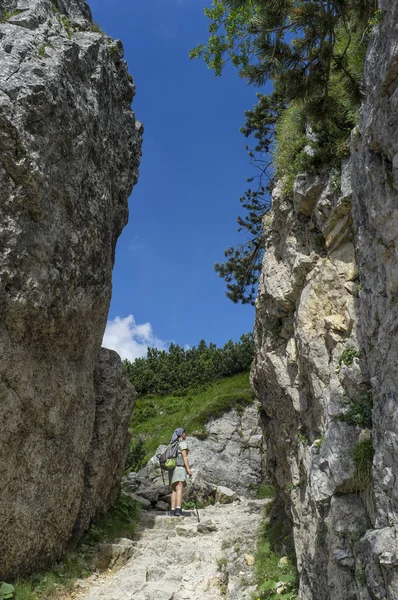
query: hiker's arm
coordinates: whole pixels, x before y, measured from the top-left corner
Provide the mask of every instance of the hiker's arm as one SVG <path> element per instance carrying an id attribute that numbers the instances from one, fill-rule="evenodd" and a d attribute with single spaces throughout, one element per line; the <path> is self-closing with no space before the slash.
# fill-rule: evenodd
<path id="1" fill-rule="evenodd" d="M 187 450 L 185 449 L 181 451 L 181 452 L 185 467 L 189 476 L 192 476 L 192 472 L 189 466 L 187 454 Z"/>

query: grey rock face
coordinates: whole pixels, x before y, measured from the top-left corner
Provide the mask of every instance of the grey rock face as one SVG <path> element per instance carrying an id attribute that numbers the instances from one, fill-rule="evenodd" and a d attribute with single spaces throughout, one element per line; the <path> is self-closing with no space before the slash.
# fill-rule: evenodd
<path id="1" fill-rule="evenodd" d="M 321 190 L 313 177 L 298 176 L 292 199 L 282 193 L 280 183 L 274 193 L 273 213 L 266 218 L 266 250 L 257 303 L 256 332 L 258 350 L 252 377 L 255 390 L 268 416 L 264 421 L 267 443 L 268 467 L 278 487 L 279 512 L 291 518 L 300 574 L 300 600 L 366 600 L 376 598 L 392 600 L 398 598 L 396 525 L 398 521 L 398 436 L 397 401 L 398 313 L 396 307 L 398 284 L 398 125 L 396 117 L 398 109 L 397 83 L 398 71 L 398 4 L 389 0 L 380 0 L 383 19 L 375 29 L 369 49 L 365 69 L 366 99 L 362 108 L 359 129 L 353 132 L 351 159 L 343 164 L 341 188 L 338 194 L 327 181 Z M 373 400 L 372 423 L 341 422 L 341 416 L 368 401 L 371 396 Z M 375 458 L 367 454 L 365 471 L 354 462 L 354 454 L 372 440 Z"/>
<path id="2" fill-rule="evenodd" d="M 3 472 L 0 490 L 0 571 L 2 579 L 37 568 L 60 556 L 77 523 L 84 523 L 107 503 L 107 493 L 93 455 L 101 455 L 95 436 L 107 429 L 106 404 L 94 382 L 95 363 L 105 327 L 111 293 L 111 275 L 116 241 L 127 219 L 127 199 L 137 178 L 141 149 L 141 127 L 130 108 L 135 88 L 128 75 L 121 44 L 92 31 L 90 10 L 84 0 L 0 0 L 0 11 L 18 11 L 0 26 L 0 399 L 0 464 Z M 98 504 L 90 505 L 88 489 L 102 491 Z M 124 406 L 131 405 L 127 392 L 116 412 Z M 113 494 L 115 481 L 109 481 L 109 499 Z M 117 442 L 123 455 L 125 437 Z M 105 366 L 100 357 L 99 372 Z M 107 441 L 114 435 L 108 431 Z"/>
<path id="3" fill-rule="evenodd" d="M 102 348 L 97 358 L 94 374 L 95 397 L 96 401 L 94 428 L 86 466 L 84 491 L 79 516 L 74 529 L 75 538 L 86 531 L 91 521 L 104 513 L 106 509 L 114 503 L 118 495 L 129 446 L 130 435 L 128 430 L 130 418 L 135 402 L 135 392 L 131 383 L 124 375 L 119 355 L 114 351 Z"/>
<path id="4" fill-rule="evenodd" d="M 263 446 L 263 438 L 259 418 L 259 407 L 257 403 L 247 409 L 240 415 L 234 410 L 227 412 L 220 418 L 212 420 L 206 424 L 207 439 L 201 440 L 194 438 L 189 438 L 189 459 L 193 469 L 194 476 L 197 481 L 202 480 L 216 486 L 225 486 L 243 496 L 255 496 L 257 485 L 262 482 L 264 457 Z"/>
<path id="5" fill-rule="evenodd" d="M 292 197 L 283 193 L 283 181 L 274 189 L 273 210 L 264 223 L 266 249 L 257 302 L 256 328 L 257 352 L 252 377 L 253 386 L 267 416 L 263 419 L 267 450 L 267 468 L 278 489 L 277 502 L 282 520 L 291 519 L 299 571 L 301 575 L 300 600 L 346 600 L 355 598 L 355 567 L 354 544 L 366 530 L 368 523 L 366 500 L 359 495 L 365 485 L 358 477 L 352 454 L 362 435 L 361 428 L 338 420 L 353 402 L 359 402 L 369 389 L 369 379 L 365 363 L 356 349 L 351 361 L 343 362 L 344 351 L 357 348 L 357 267 L 354 253 L 349 169 L 343 164 L 341 190 L 335 190 L 326 179 L 298 177 Z"/>
<path id="6" fill-rule="evenodd" d="M 384 1 L 380 3 L 384 18 L 370 48 L 366 64 L 365 80 L 367 93 L 358 134 L 353 142 L 354 178 L 354 213 L 361 284 L 360 338 L 366 354 L 373 388 L 375 423 L 373 434 L 375 446 L 374 477 L 376 505 L 376 526 L 382 528 L 398 522 L 398 453 L 397 371 L 398 351 L 398 340 L 395 334 L 398 327 L 398 315 L 396 304 L 398 285 L 398 263 L 397 258 L 398 236 L 398 186 L 396 182 L 396 158 L 398 154 L 398 124 L 396 118 L 398 103 L 396 88 L 398 69 L 398 46 L 397 42 L 398 10 L 396 3 Z"/>
<path id="7" fill-rule="evenodd" d="M 367 534 L 357 553 L 357 561 L 363 571 L 370 597 L 377 597 L 375 590 L 383 598 L 398 598 L 398 586 L 396 558 L 397 546 L 394 530 L 398 521 L 398 413 L 397 409 L 398 315 L 396 302 L 398 287 L 398 187 L 397 166 L 398 148 L 397 97 L 398 51 L 397 37 L 398 21 L 398 6 L 396 2 L 383 0 L 379 4 L 384 16 L 377 29 L 368 53 L 365 72 L 366 100 L 362 109 L 359 131 L 353 135 L 352 144 L 353 166 L 354 220 L 356 231 L 356 249 L 361 279 L 359 335 L 370 373 L 374 403 L 372 436 L 375 453 L 372 472 L 373 478 L 374 505 L 372 509 L 372 529 Z"/>
<path id="8" fill-rule="evenodd" d="M 189 461 L 193 471 L 193 479 L 200 495 L 204 498 L 215 494 L 217 486 L 225 486 L 242 496 L 251 497 L 255 496 L 258 485 L 263 481 L 264 469 L 264 458 L 263 439 L 259 416 L 259 404 L 255 403 L 244 411 L 242 415 L 233 410 L 226 413 L 221 417 L 210 421 L 206 424 L 206 439 L 198 439 L 194 437 L 188 437 Z M 146 486 L 154 484 L 159 487 L 163 483 L 158 460 L 155 455 L 140 472 L 141 479 L 147 480 Z M 126 491 L 136 491 L 141 494 L 139 479 L 134 476 L 124 482 L 123 487 Z M 158 447 L 157 454 L 163 451 L 165 447 Z M 165 479 L 168 484 L 168 477 L 166 472 Z"/>
<path id="9" fill-rule="evenodd" d="M 111 543 L 102 543 L 98 544 L 93 567 L 99 571 L 105 571 L 108 569 L 112 569 L 124 566 L 134 553 L 134 544 L 130 539 L 120 538 Z"/>

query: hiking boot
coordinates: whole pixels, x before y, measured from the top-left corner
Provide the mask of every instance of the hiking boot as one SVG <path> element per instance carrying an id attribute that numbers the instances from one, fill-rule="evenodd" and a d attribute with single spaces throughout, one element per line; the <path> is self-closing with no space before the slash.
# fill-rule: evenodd
<path id="1" fill-rule="evenodd" d="M 185 516 L 184 513 L 183 513 L 181 508 L 177 509 L 175 509 L 175 516 L 178 517 L 183 517 Z"/>
<path id="2" fill-rule="evenodd" d="M 171 517 L 175 517 L 176 515 L 176 510 L 175 508 L 171 508 L 169 512 L 169 514 Z"/>

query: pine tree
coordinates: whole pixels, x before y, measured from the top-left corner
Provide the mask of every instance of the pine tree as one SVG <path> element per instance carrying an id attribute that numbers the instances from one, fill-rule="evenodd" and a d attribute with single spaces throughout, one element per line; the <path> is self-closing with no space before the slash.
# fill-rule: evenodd
<path id="1" fill-rule="evenodd" d="M 314 155 L 314 166 L 339 158 L 347 148 L 346 140 L 355 120 L 355 112 L 361 100 L 362 64 L 372 23 L 370 19 L 377 9 L 377 0 L 214 0 L 211 7 L 205 9 L 205 15 L 210 19 L 208 43 L 200 45 L 191 51 L 191 58 L 202 57 L 216 75 L 221 75 L 226 62 L 231 62 L 247 82 L 261 88 L 272 80 L 273 92 L 269 94 L 258 94 L 258 102 L 252 111 L 247 112 L 243 134 L 256 140 L 254 148 L 247 147 L 251 161 L 258 170 L 258 176 L 250 179 L 258 184 L 254 189 L 250 188 L 240 200 L 247 213 L 245 218 L 238 217 L 239 228 L 249 234 L 246 242 L 225 251 L 226 262 L 215 265 L 215 270 L 227 281 L 227 296 L 235 302 L 254 303 L 256 284 L 263 254 L 261 239 L 263 217 L 270 208 L 270 193 L 274 172 L 271 158 L 266 158 L 274 148 L 275 132 L 283 112 L 291 105 L 297 106 L 312 129 L 319 134 L 318 152 Z"/>

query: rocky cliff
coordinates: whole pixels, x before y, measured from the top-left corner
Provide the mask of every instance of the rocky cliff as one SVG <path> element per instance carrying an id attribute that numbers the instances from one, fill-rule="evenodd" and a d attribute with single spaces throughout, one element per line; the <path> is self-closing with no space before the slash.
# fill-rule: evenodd
<path id="1" fill-rule="evenodd" d="M 205 487 L 205 482 L 214 486 L 225 486 L 243 497 L 255 497 L 258 486 L 261 482 L 264 474 L 264 466 L 263 439 L 259 417 L 259 404 L 255 403 L 244 410 L 241 414 L 234 410 L 227 412 L 221 417 L 210 420 L 205 427 L 206 439 L 188 438 L 189 444 L 189 459 L 193 469 L 195 485 L 199 489 Z"/>
<path id="2" fill-rule="evenodd" d="M 398 514 L 397 325 L 396 293 L 398 284 L 397 240 L 398 172 L 397 86 L 398 82 L 398 5 L 391 0 L 379 2 L 383 20 L 375 29 L 368 53 L 365 72 L 365 98 L 359 128 L 353 132 L 351 158 L 342 165 L 341 181 L 336 173 L 317 176 L 299 175 L 292 194 L 283 193 L 283 181 L 274 190 L 272 212 L 264 218 L 265 254 L 257 302 L 256 330 L 257 352 L 252 377 L 253 386 L 265 412 L 264 425 L 268 449 L 268 471 L 278 487 L 274 518 L 290 517 L 300 574 L 300 600 L 398 599 Z"/>
<path id="3" fill-rule="evenodd" d="M 141 149 L 142 126 L 137 122 L 130 107 L 135 88 L 123 58 L 122 44 L 105 36 L 92 23 L 90 9 L 84 0 L 0 0 L 1 17 L 0 30 L 0 351 L 0 463 L 1 467 L 0 504 L 0 579 L 41 567 L 60 555 L 74 532 L 80 532 L 94 515 L 105 508 L 114 497 L 126 447 L 126 423 L 134 398 L 131 386 L 124 381 L 114 355 L 99 353 L 111 295 L 111 278 L 116 241 L 127 220 L 127 199 L 137 178 Z M 99 467 L 102 440 L 108 448 L 105 463 Z M 114 429 L 115 417 L 123 424 Z"/>

